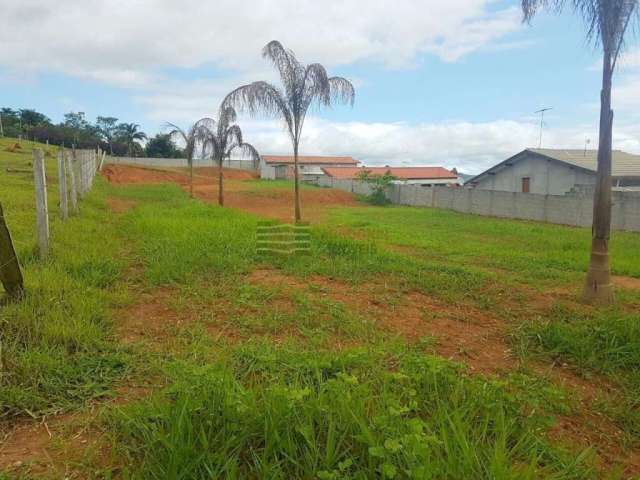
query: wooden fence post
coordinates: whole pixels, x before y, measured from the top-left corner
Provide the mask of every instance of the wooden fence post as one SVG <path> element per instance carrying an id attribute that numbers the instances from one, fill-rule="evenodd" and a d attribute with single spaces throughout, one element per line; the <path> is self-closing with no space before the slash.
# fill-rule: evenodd
<path id="1" fill-rule="evenodd" d="M 77 179 L 76 178 L 74 156 L 72 151 L 71 156 L 67 150 L 65 153 L 67 168 L 69 173 L 70 187 L 70 195 L 71 211 L 74 215 L 78 213 Z"/>
<path id="2" fill-rule="evenodd" d="M 60 209 L 61 217 L 63 221 L 68 219 L 68 195 L 66 177 L 66 165 L 65 158 L 64 149 L 59 149 L 57 153 L 58 169 L 59 190 L 60 200 Z"/>
<path id="3" fill-rule="evenodd" d="M 22 273 L 20 267 L 5 219 L 1 202 L 0 205 L 0 281 L 8 295 L 14 298 L 19 298 L 23 293 L 24 289 Z"/>
<path id="4" fill-rule="evenodd" d="M 106 151 L 103 151 L 101 155 L 101 158 L 99 164 L 98 171 L 102 171 L 105 160 L 106 155 Z"/>
<path id="5" fill-rule="evenodd" d="M 48 253 L 49 245 L 49 227 L 46 180 L 44 154 L 41 149 L 33 150 L 33 161 L 36 207 L 36 219 L 37 235 L 39 254 L 41 258 L 45 257 Z"/>

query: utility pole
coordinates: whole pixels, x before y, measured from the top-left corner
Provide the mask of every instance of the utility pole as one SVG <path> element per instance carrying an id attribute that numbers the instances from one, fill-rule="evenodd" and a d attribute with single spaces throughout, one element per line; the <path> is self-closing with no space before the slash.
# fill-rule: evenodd
<path id="1" fill-rule="evenodd" d="M 3 126 L 2 121 L 2 116 L 0 112 L 0 137 L 3 138 L 4 136 Z"/>
<path id="2" fill-rule="evenodd" d="M 538 114 L 540 114 L 540 128 L 539 143 L 539 147 L 537 148 L 542 148 L 543 127 L 544 125 L 544 116 L 545 112 L 550 110 L 554 107 L 545 107 L 533 113 Z"/>

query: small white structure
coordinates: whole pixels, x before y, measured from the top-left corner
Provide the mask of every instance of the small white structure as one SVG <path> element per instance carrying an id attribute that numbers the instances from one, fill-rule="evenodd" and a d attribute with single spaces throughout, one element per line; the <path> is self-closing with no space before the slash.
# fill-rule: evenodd
<path id="1" fill-rule="evenodd" d="M 396 178 L 392 183 L 401 184 L 427 186 L 440 185 L 445 185 L 454 186 L 459 184 L 458 175 L 456 171 L 451 171 L 442 167 L 366 167 L 348 167 L 347 168 L 335 167 L 323 168 L 325 175 L 338 179 L 358 179 L 363 172 L 368 172 L 372 175 L 377 175 L 381 176 L 388 173 Z"/>
<path id="2" fill-rule="evenodd" d="M 300 155 L 298 159 L 299 172 L 301 180 L 314 181 L 320 176 L 324 176 L 323 167 L 356 167 L 359 162 L 351 157 L 347 156 L 304 156 Z M 260 157 L 259 171 L 261 179 L 292 179 L 294 175 L 294 156 L 264 155 Z"/>

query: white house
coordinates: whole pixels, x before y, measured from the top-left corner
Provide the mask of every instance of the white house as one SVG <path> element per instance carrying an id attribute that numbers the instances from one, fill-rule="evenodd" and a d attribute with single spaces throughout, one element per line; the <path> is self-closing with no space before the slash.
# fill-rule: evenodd
<path id="1" fill-rule="evenodd" d="M 347 156 L 298 156 L 299 173 L 302 180 L 315 180 L 319 176 L 324 176 L 323 167 L 353 167 L 357 166 L 359 162 L 351 157 Z M 293 178 L 294 170 L 294 160 L 293 156 L 263 155 L 260 159 L 259 170 L 261 179 L 289 179 Z"/>
<path id="2" fill-rule="evenodd" d="M 593 188 L 596 180 L 597 158 L 597 150 L 526 149 L 465 182 L 466 186 L 476 187 L 476 189 L 556 195 L 563 195 L 572 190 Z M 629 187 L 640 186 L 640 156 L 614 150 L 612 158 L 612 178 L 614 187 Z"/>
<path id="3" fill-rule="evenodd" d="M 327 167 L 322 169 L 326 175 L 338 179 L 356 179 L 364 172 L 368 172 L 372 175 L 377 175 L 381 176 L 388 173 L 396 178 L 392 183 L 405 184 L 410 184 L 427 186 L 438 185 L 459 185 L 458 176 L 457 171 L 451 171 L 442 167 Z"/>

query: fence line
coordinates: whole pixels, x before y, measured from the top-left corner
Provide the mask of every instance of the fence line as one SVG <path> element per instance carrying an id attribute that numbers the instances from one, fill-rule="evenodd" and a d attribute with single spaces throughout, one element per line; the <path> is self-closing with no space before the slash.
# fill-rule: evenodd
<path id="1" fill-rule="evenodd" d="M 68 203 L 71 202 L 71 214 L 79 214 L 78 198 L 83 199 L 92 188 L 98 166 L 98 159 L 103 153 L 99 150 L 67 150 L 63 148 L 57 151 L 57 175 L 58 181 L 60 214 L 62 221 L 66 221 L 69 217 Z M 42 259 L 48 254 L 49 246 L 49 212 L 47 196 L 47 183 L 45 167 L 45 156 L 42 149 L 33 149 L 33 168 L 36 203 L 36 225 L 39 255 Z"/>
<path id="2" fill-rule="evenodd" d="M 394 204 L 445 209 L 478 215 L 529 220 L 583 227 L 592 226 L 593 196 L 589 193 L 581 193 L 562 195 L 548 195 L 514 192 L 508 192 L 463 188 L 455 188 L 440 186 L 425 187 L 418 185 L 393 184 L 387 191 L 387 197 Z M 617 230 L 640 232 L 640 195 L 632 192 L 613 192 L 612 229 Z M 336 188 L 357 194 L 368 195 L 373 192 L 369 184 L 356 180 L 344 180 L 323 176 L 318 179 L 317 185 Z"/>

